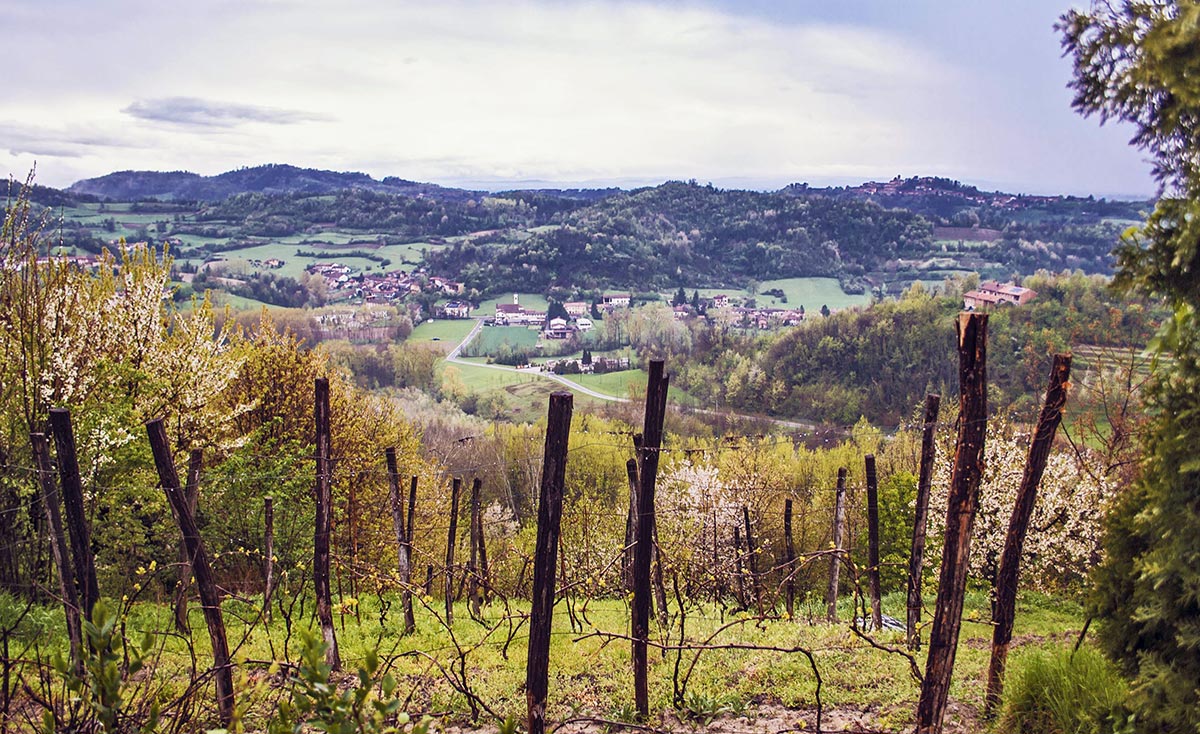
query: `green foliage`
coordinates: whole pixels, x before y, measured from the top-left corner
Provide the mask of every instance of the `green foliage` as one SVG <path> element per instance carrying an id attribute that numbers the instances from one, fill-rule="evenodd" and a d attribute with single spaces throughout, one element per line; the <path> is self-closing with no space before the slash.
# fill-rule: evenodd
<path id="1" fill-rule="evenodd" d="M 1152 416 L 1145 439 L 1146 458 L 1137 485 L 1116 503 L 1109 518 L 1105 561 L 1096 569 L 1093 608 L 1102 625 L 1101 643 L 1106 651 L 1132 679 L 1132 699 L 1139 729 L 1150 731 L 1195 731 L 1200 725 L 1200 629 L 1200 465 L 1194 449 L 1200 442 L 1200 259 L 1197 216 L 1200 211 L 1200 88 L 1197 84 L 1200 7 L 1194 0 L 1125 2 L 1066 14 L 1060 24 L 1065 46 L 1075 63 L 1074 104 L 1079 112 L 1131 122 L 1136 130 L 1133 143 L 1151 154 L 1156 176 L 1174 196 L 1162 199 L 1143 230 L 1130 233 L 1120 253 L 1119 282 L 1127 288 L 1164 299 L 1172 310 L 1155 344 L 1160 356 L 1147 400 Z"/>
<path id="2" fill-rule="evenodd" d="M 1005 732 L 1037 732 L 1041 734 L 1124 734 L 1132 731 L 1133 718 L 1126 707 L 1129 688 L 1116 669 L 1097 652 L 1087 646 L 1073 652 L 1066 649 L 1035 653 L 1021 658 L 1010 674 L 1010 682 L 1006 690 L 1001 718 L 998 729 Z"/>
<path id="3" fill-rule="evenodd" d="M 53 669 L 63 683 L 69 698 L 61 707 L 52 706 L 43 711 L 43 731 L 47 734 L 62 731 L 89 731 L 96 725 L 102 732 L 154 732 L 159 723 L 160 709 L 157 701 L 150 702 L 147 711 L 138 707 L 146 702 L 131 694 L 130 678 L 142 670 L 144 658 L 154 649 L 154 637 L 146 632 L 139 645 L 129 644 L 117 626 L 121 617 L 107 600 L 101 599 L 95 604 L 91 620 L 83 620 L 84 643 L 82 652 L 83 674 L 58 653 L 53 660 Z M 75 702 L 83 702 L 83 707 L 75 706 Z"/>
<path id="4" fill-rule="evenodd" d="M 397 734 L 404 731 L 413 734 L 427 734 L 431 722 L 428 718 L 413 724 L 407 714 L 400 711 L 402 703 L 396 695 L 397 682 L 389 671 L 381 675 L 378 653 L 373 649 L 368 649 L 354 685 L 341 692 L 331 678 L 331 667 L 325 663 L 326 645 L 313 630 L 303 630 L 300 635 L 301 659 L 290 679 L 293 691 L 290 700 L 281 701 L 278 711 L 266 727 L 269 734 L 301 734 L 309 728 L 330 734 Z"/>

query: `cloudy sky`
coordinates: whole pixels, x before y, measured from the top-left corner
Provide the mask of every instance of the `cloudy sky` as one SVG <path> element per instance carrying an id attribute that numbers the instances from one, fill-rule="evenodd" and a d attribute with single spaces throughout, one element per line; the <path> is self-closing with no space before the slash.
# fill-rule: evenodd
<path id="1" fill-rule="evenodd" d="M 5 80 L 0 98 L 0 172 L 22 177 L 36 161 L 38 182 L 58 186 L 119 169 L 188 170 L 204 174 L 272 162 L 479 187 L 540 183 L 630 186 L 690 177 L 724 186 L 774 188 L 795 180 L 827 185 L 913 175 L 943 175 L 986 187 L 1037 193 L 1150 194 L 1154 190 L 1143 155 L 1127 146 L 1130 130 L 1079 118 L 1070 109 L 1069 62 L 1061 57 L 1053 22 L 1070 2 L 946 0 L 443 0 L 196 0 L 187 3 L 135 0 L 3 0 L 0 24 L 5 30 Z"/>

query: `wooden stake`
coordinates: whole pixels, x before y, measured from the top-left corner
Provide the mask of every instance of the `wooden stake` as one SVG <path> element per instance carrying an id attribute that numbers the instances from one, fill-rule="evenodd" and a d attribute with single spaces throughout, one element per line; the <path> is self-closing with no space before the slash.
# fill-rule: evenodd
<path id="1" fill-rule="evenodd" d="M 264 497 L 264 574 L 265 578 L 263 600 L 263 617 L 269 625 L 271 618 L 271 604 L 274 588 L 274 512 L 273 497 L 269 495 Z"/>
<path id="2" fill-rule="evenodd" d="M 93 607 L 99 598 L 99 593 L 93 554 L 90 544 L 90 533 L 86 517 L 82 486 L 70 413 L 67 409 L 55 408 L 50 410 L 50 422 L 57 453 L 57 460 L 64 505 L 66 522 L 79 592 L 84 618 L 90 620 Z"/>
<path id="3" fill-rule="evenodd" d="M 839 588 L 840 565 L 845 525 L 845 501 L 847 468 L 838 468 L 835 505 L 832 534 L 832 543 L 834 551 L 831 556 L 830 577 L 826 597 L 828 622 L 834 623 L 838 622 L 837 603 Z"/>
<path id="4" fill-rule="evenodd" d="M 960 405 L 957 447 L 951 479 L 938 595 L 929 644 L 928 657 L 917 710 L 917 734 L 941 734 L 961 624 L 971 538 L 978 502 L 983 463 L 987 415 L 986 370 L 987 314 L 961 313 L 956 323 L 959 349 Z"/>
<path id="5" fill-rule="evenodd" d="M 470 502 L 470 523 L 469 536 L 470 552 L 468 564 L 468 601 L 471 614 L 476 618 L 480 617 L 482 603 L 478 571 L 479 567 L 479 537 L 481 525 L 480 509 L 481 482 L 480 478 L 475 478 L 472 483 Z"/>
<path id="6" fill-rule="evenodd" d="M 389 504 L 392 512 L 394 533 L 396 538 L 398 558 L 398 569 L 402 590 L 402 603 L 405 619 L 405 634 L 411 633 L 415 627 L 415 620 L 413 620 L 411 593 L 408 587 L 411 575 L 410 562 L 406 547 L 408 542 L 404 514 L 404 506 L 400 491 L 398 468 L 395 449 L 391 447 L 385 449 L 385 458 L 389 480 Z M 413 477 L 414 485 L 417 477 Z"/>
<path id="7" fill-rule="evenodd" d="M 626 461 L 627 477 L 629 484 L 629 503 L 626 521 L 624 561 L 624 579 L 627 592 L 633 590 L 634 543 L 636 538 L 637 493 L 639 484 L 637 459 L 631 458 Z"/>
<path id="8" fill-rule="evenodd" d="M 795 568 L 795 553 L 792 524 L 793 516 L 793 500 L 789 498 L 785 500 L 784 523 L 784 539 L 786 566 L 785 597 L 786 609 L 789 620 L 794 618 L 795 582 L 794 578 Z"/>
<path id="9" fill-rule="evenodd" d="M 232 722 L 234 713 L 234 692 L 231 666 L 219 595 L 203 543 L 177 474 L 162 419 L 156 419 L 145 424 L 161 486 L 174 512 L 197 586 L 203 612 L 209 633 L 213 652 L 219 719 L 226 727 Z"/>
<path id="10" fill-rule="evenodd" d="M 557 561 L 566 466 L 573 401 L 572 394 L 565 392 L 555 392 L 550 397 L 542 476 L 538 507 L 538 518 L 526 680 L 527 702 L 527 722 L 529 734 L 544 734 L 548 681 L 549 652 L 555 593 Z"/>
<path id="11" fill-rule="evenodd" d="M 912 545 L 908 575 L 907 598 L 907 637 L 909 650 L 918 650 L 921 644 L 920 625 L 922 606 L 922 579 L 927 520 L 932 473 L 935 455 L 934 441 L 941 396 L 929 393 L 926 398 L 918 484 L 914 521 Z"/>
<path id="12" fill-rule="evenodd" d="M 450 514 L 445 565 L 445 616 L 447 626 L 451 625 L 453 620 L 454 582 L 454 572 L 453 568 L 456 542 L 458 513 L 459 513 L 459 500 L 461 488 L 461 479 L 456 477 L 452 481 Z"/>
<path id="13" fill-rule="evenodd" d="M 635 703 L 640 719 L 644 721 L 648 718 L 648 692 L 647 649 L 650 629 L 651 585 L 651 564 L 653 549 L 654 507 L 657 470 L 663 434 L 669 379 L 664 373 L 664 361 L 653 359 L 650 363 L 644 420 L 643 445 L 639 452 L 640 462 L 637 523 L 636 530 L 637 535 L 634 558 L 634 601 L 632 609 L 632 652 L 635 686 Z"/>
<path id="14" fill-rule="evenodd" d="M 1060 423 L 1068 392 L 1071 356 L 1066 354 L 1055 354 L 1043 407 L 1036 425 L 1023 475 L 1008 528 L 996 580 L 993 616 L 993 635 L 984 713 L 985 718 L 991 718 L 998 708 L 1003 688 L 1003 679 L 1014 620 L 1021 554 L 1028 527 L 1034 508 L 1038 488 L 1047 463 L 1055 434 Z"/>
<path id="15" fill-rule="evenodd" d="M 341 661 L 333 623 L 330 575 L 330 546 L 332 527 L 331 462 L 330 457 L 331 445 L 329 387 L 328 378 L 317 378 L 315 382 L 315 399 L 316 497 L 314 544 L 314 582 L 317 615 L 326 646 L 326 662 L 335 671 L 341 670 Z"/>
<path id="16" fill-rule="evenodd" d="M 190 635 L 190 627 L 187 616 L 187 598 L 192 576 L 190 560 L 185 547 L 181 545 L 179 559 L 179 567 L 173 603 L 175 629 L 182 635 Z M 202 449 L 194 449 L 189 454 L 189 461 L 184 496 L 190 512 L 195 515 L 198 499 L 198 488 L 203 459 Z"/>
<path id="17" fill-rule="evenodd" d="M 60 590 L 69 640 L 72 663 L 77 671 L 82 673 L 83 663 L 81 655 L 82 645 L 82 633 L 79 602 L 74 571 L 68 551 L 61 511 L 61 500 L 50 462 L 48 441 L 43 433 L 31 433 L 30 438 L 34 461 L 37 468 L 42 490 L 42 504 L 50 534 L 52 557 L 58 572 Z"/>
<path id="18" fill-rule="evenodd" d="M 865 463 L 868 515 L 868 573 L 871 597 L 872 629 L 877 631 L 882 629 L 880 574 L 878 491 L 878 483 L 875 456 L 870 454 L 865 456 Z"/>
<path id="19" fill-rule="evenodd" d="M 401 568 L 401 581 L 403 588 L 401 594 L 406 633 L 415 632 L 415 619 L 411 592 L 412 582 L 412 554 L 414 535 L 414 522 L 418 476 L 412 476 L 410 482 L 405 541 L 400 550 L 404 558 L 404 564 Z M 426 595 L 431 594 L 430 585 L 427 581 Z"/>
<path id="20" fill-rule="evenodd" d="M 756 548 L 753 537 L 748 507 L 743 505 L 743 514 L 748 561 L 752 588 L 759 616 L 764 616 L 763 592 L 759 575 L 756 554 Z"/>

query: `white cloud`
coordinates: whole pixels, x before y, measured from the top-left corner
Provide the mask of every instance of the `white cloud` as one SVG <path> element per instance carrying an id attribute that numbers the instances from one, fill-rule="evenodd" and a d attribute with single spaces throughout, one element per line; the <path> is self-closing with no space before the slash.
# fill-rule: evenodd
<path id="1" fill-rule="evenodd" d="M 66 184 L 66 176 L 136 167 L 214 172 L 261 162 L 289 162 L 443 182 L 463 179 L 658 180 L 669 177 L 736 178 L 780 181 L 905 172 L 1016 179 L 1031 173 L 1013 168 L 1011 154 L 981 145 L 980 130 L 1012 121 L 991 118 L 973 81 L 946 59 L 895 33 L 846 25 L 773 23 L 710 8 L 631 2 L 526 0 L 510 3 L 457 0 L 441 3 L 293 0 L 172 5 L 131 0 L 60 2 L 53 24 L 24 0 L 0 15 L 12 29 L 16 107 L 0 100 L 0 117 L 49 131 L 43 139 L 0 147 L 0 163 L 16 169 L 37 153 L 44 183 Z M 141 136 L 153 146 L 62 145 L 61 127 L 89 125 L 99 141 Z"/>

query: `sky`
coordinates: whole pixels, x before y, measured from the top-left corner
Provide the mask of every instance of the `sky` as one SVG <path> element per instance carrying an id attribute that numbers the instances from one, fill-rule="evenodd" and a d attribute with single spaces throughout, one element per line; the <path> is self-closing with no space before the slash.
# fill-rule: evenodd
<path id="1" fill-rule="evenodd" d="M 516 185 L 633 186 L 690 178 L 726 187 L 773 189 L 796 181 L 828 186 L 919 175 L 945 176 L 985 188 L 1018 192 L 1133 197 L 1155 193 L 1144 154 L 1128 146 L 1131 129 L 1080 117 L 1071 110 L 1070 74 L 1052 24 L 1069 7 L 1050 0 L 846 0 L 438 0 L 196 0 L 186 3 L 137 0 L 3 0 L 0 24 L 5 30 L 5 78 L 0 93 L 0 173 L 22 178 L 35 164 L 38 183 L 57 186 L 119 170 L 186 170 L 208 175 L 246 166 L 279 163 L 480 188 L 511 188 Z"/>

